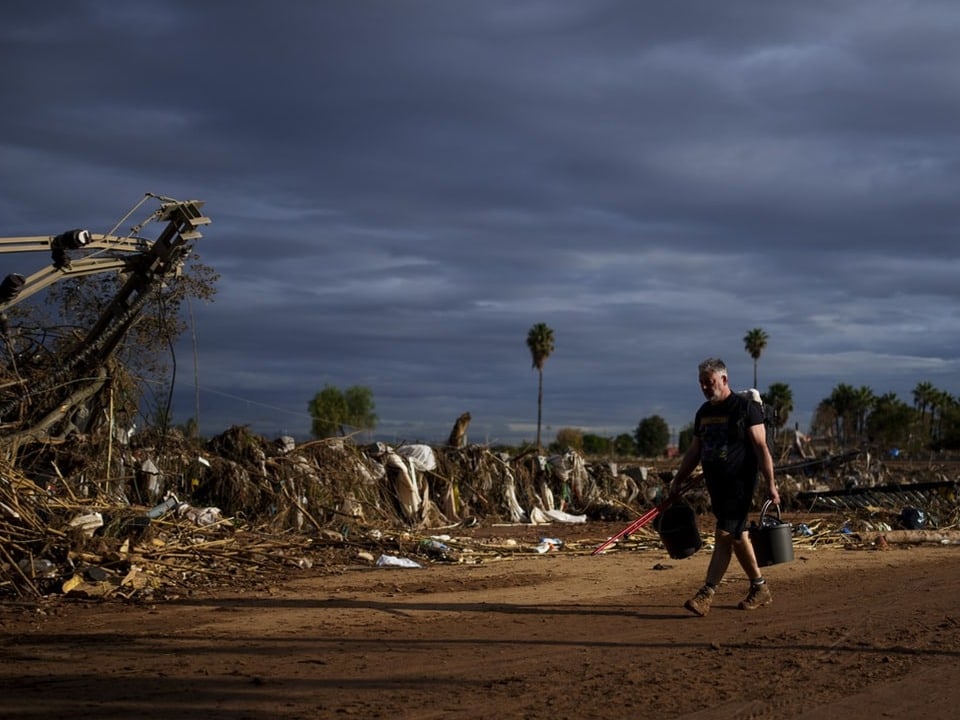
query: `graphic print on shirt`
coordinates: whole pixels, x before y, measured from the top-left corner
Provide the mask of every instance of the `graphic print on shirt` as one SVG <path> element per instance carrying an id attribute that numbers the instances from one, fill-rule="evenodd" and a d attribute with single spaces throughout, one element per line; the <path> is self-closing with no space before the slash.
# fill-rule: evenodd
<path id="1" fill-rule="evenodd" d="M 702 418 L 701 423 L 701 461 L 705 463 L 724 463 L 727 458 L 729 439 L 728 416 L 713 416 Z"/>

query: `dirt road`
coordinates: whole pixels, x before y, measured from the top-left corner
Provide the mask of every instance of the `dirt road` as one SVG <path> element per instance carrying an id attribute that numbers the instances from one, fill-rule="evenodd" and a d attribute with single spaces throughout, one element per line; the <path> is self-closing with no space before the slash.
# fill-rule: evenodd
<path id="1" fill-rule="evenodd" d="M 433 565 L 420 569 L 370 568 L 276 580 L 274 587 L 196 595 L 149 605 L 100 604 L 77 601 L 0 604 L 2 718 L 11 718 L 493 718 L 771 718 L 784 719 L 955 718 L 960 708 L 960 547 L 931 545 L 852 550 L 837 547 L 798 550 L 795 561 L 766 568 L 775 602 L 753 613 L 735 609 L 747 586 L 738 568 L 730 571 L 712 612 L 705 619 L 688 615 L 681 604 L 700 585 L 709 556 L 705 549 L 687 560 L 671 560 L 662 550 L 618 551 L 600 557 L 564 551 L 523 555 L 479 565 Z"/>

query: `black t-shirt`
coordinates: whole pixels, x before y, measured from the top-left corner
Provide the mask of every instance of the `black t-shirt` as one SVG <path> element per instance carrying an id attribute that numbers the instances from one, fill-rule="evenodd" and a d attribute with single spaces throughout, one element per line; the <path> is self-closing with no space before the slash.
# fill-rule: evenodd
<path id="1" fill-rule="evenodd" d="M 749 438 L 749 427 L 763 423 L 762 409 L 759 405 L 736 393 L 732 393 L 723 401 L 716 404 L 706 402 L 699 409 L 695 417 L 694 432 L 700 443 L 701 465 L 707 479 L 715 482 L 729 479 L 743 481 L 755 481 L 758 470 L 758 462 L 752 443 Z"/>

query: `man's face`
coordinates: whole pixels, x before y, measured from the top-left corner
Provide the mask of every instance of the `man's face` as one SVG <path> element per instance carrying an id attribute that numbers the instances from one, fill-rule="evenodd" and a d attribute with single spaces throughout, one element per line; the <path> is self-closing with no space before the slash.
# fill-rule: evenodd
<path id="1" fill-rule="evenodd" d="M 699 375 L 699 382 L 701 390 L 707 400 L 711 402 L 718 402 L 724 399 L 724 390 L 726 386 L 726 377 L 723 373 L 715 372 L 714 373 L 704 372 Z"/>

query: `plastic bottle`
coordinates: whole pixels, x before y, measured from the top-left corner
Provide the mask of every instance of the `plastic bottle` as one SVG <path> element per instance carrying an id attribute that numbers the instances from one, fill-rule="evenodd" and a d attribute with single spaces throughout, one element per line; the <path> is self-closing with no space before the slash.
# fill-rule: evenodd
<path id="1" fill-rule="evenodd" d="M 435 539 L 423 539 L 420 544 L 421 550 L 432 557 L 447 561 L 456 561 L 459 559 L 458 555 L 454 550 L 444 543 Z"/>
<path id="2" fill-rule="evenodd" d="M 148 518 L 155 519 L 160 517 L 169 511 L 173 510 L 179 503 L 178 499 L 175 496 L 171 495 L 161 503 L 150 509 L 147 513 Z"/>

